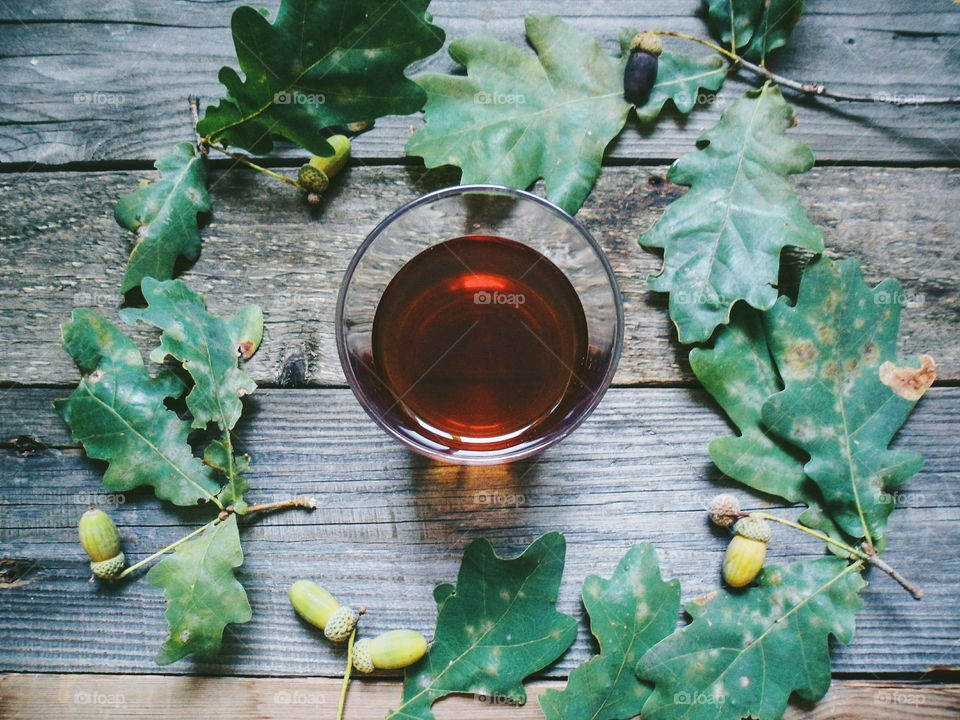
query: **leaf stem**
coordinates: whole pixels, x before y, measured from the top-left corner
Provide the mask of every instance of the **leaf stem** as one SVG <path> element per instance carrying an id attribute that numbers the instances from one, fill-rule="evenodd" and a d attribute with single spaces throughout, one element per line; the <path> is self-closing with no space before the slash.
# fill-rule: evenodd
<path id="1" fill-rule="evenodd" d="M 236 505 L 242 498 L 237 496 L 237 485 L 236 480 L 237 476 L 235 467 L 231 434 L 228 427 L 223 434 L 223 442 L 226 452 L 226 472 L 230 488 L 231 496 L 231 504 Z"/>
<path id="2" fill-rule="evenodd" d="M 215 143 L 206 143 L 207 147 L 214 149 L 249 167 L 288 184 L 306 193 L 307 189 L 294 180 L 255 163 L 247 156 L 229 151 L 225 148 Z"/>
<path id="3" fill-rule="evenodd" d="M 796 81 L 772 72 L 763 66 L 754 64 L 734 52 L 703 38 L 682 32 L 662 30 L 649 30 L 654 34 L 674 37 L 698 43 L 711 49 L 727 58 L 733 65 L 738 66 L 762 78 L 807 96 L 825 97 L 841 101 L 883 103 L 898 105 L 953 104 L 960 104 L 960 96 L 927 96 L 919 94 L 903 95 L 893 95 L 885 93 L 876 93 L 868 95 L 845 93 L 830 90 L 824 84 Z"/>
<path id="4" fill-rule="evenodd" d="M 155 553 L 124 569 L 115 579 L 120 580 L 133 572 L 155 560 L 164 554 L 174 549 L 180 545 L 205 531 L 205 530 L 219 524 L 224 518 L 218 517 L 206 524 L 198 528 L 171 544 L 163 548 Z"/>
<path id="5" fill-rule="evenodd" d="M 856 557 L 862 560 L 869 561 L 868 554 L 818 531 L 813 529 L 778 516 L 761 511 L 747 513 L 753 516 L 760 517 L 766 520 L 777 522 L 784 525 L 807 533 L 839 548 L 849 553 L 852 557 Z"/>
<path id="6" fill-rule="evenodd" d="M 804 532 L 820 539 L 845 551 L 849 554 L 878 568 L 890 576 L 904 588 L 916 600 L 922 599 L 924 595 L 923 590 L 908 580 L 898 571 L 880 557 L 870 542 L 864 542 L 861 550 L 830 537 L 818 531 L 778 516 L 761 511 L 743 514 L 761 517 L 766 520 L 773 521 Z"/>
<path id="7" fill-rule="evenodd" d="M 150 563 L 184 543 L 202 533 L 206 530 L 224 521 L 236 512 L 232 505 L 228 505 L 216 518 L 149 556 L 124 569 L 114 580 L 119 580 Z M 296 496 L 286 500 L 267 503 L 253 504 L 248 507 L 246 514 L 298 507 L 312 510 L 316 508 L 316 499 L 309 496 Z"/>
<path id="8" fill-rule="evenodd" d="M 352 669 L 352 661 L 353 647 L 356 635 L 356 629 L 355 627 L 348 640 L 346 656 L 346 666 L 345 670 L 339 698 L 336 720 L 342 720 L 344 713 L 347 692 L 350 680 Z"/>

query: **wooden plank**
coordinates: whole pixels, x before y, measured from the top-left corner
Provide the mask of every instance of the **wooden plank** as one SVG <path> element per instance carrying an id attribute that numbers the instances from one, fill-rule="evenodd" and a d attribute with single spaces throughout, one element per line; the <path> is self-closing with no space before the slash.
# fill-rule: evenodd
<path id="1" fill-rule="evenodd" d="M 204 232 L 204 253 L 183 279 L 207 296 L 214 311 L 228 312 L 246 302 L 259 302 L 266 312 L 267 333 L 263 347 L 246 368 L 260 383 L 290 385 L 343 385 L 334 339 L 334 304 L 342 272 L 365 235 L 391 210 L 427 190 L 456 182 L 454 174 L 395 167 L 352 167 L 321 208 L 308 207 L 297 194 L 258 173 L 239 171 L 213 175 L 214 218 Z M 0 234 L 0 383 L 74 383 L 78 376 L 69 358 L 59 349 L 59 327 L 73 307 L 92 306 L 113 317 L 131 236 L 112 221 L 112 209 L 117 197 L 148 172 L 0 174 L 5 209 Z M 960 245 L 953 240 L 960 235 L 960 171 L 944 169 L 820 168 L 797 178 L 799 195 L 835 253 L 859 258 L 871 282 L 893 275 L 903 282 L 910 305 L 904 314 L 902 351 L 910 356 L 929 351 L 938 361 L 941 380 L 960 379 Z M 607 167 L 580 216 L 605 248 L 620 281 L 626 312 L 626 343 L 616 380 L 617 384 L 660 384 L 692 381 L 685 350 L 674 344 L 675 332 L 665 312 L 665 295 L 649 292 L 645 278 L 659 269 L 660 259 L 637 246 L 637 234 L 650 227 L 682 189 L 662 182 L 665 168 Z M 797 259 L 793 256 L 783 283 L 795 284 Z M 143 328 L 136 333 L 145 349 L 153 339 Z"/>
<path id="2" fill-rule="evenodd" d="M 232 678 L 145 676 L 63 674 L 59 675 L 8 674 L 0 677 L 0 711 L 4 720 L 89 720 L 93 718 L 123 718 L 127 720 L 191 717 L 213 708 L 244 708 L 245 716 L 265 720 L 315 720 L 316 716 L 333 717 L 340 692 L 339 680 L 332 678 Z M 785 720 L 953 720 L 960 711 L 960 685 L 885 681 L 835 680 L 824 699 L 817 703 L 792 704 L 784 716 Z M 563 681 L 547 681 L 528 684 L 528 702 L 521 707 L 480 696 L 451 696 L 440 701 L 433 707 L 437 720 L 452 720 L 480 716 L 487 720 L 543 720 L 536 698 L 546 689 L 563 687 Z M 351 684 L 345 715 L 352 720 L 379 720 L 399 704 L 400 683 L 380 680 L 361 680 Z"/>
<path id="3" fill-rule="evenodd" d="M 254 456 L 251 499 L 266 501 L 310 493 L 320 501 L 316 512 L 291 511 L 244 521 L 245 563 L 239 574 L 249 593 L 255 620 L 227 631 L 221 662 L 172 664 L 165 672 L 240 675 L 337 675 L 343 658 L 292 614 L 285 591 L 297 578 L 314 577 L 354 604 L 370 607 L 364 622 L 369 633 L 407 625 L 430 635 L 436 613 L 431 594 L 435 583 L 454 580 L 464 546 L 472 539 L 488 536 L 502 554 L 516 553 L 545 531 L 561 530 L 568 538 L 567 562 L 559 609 L 582 618 L 578 587 L 588 573 L 609 574 L 627 547 L 645 539 L 657 545 L 665 577 L 679 577 L 686 600 L 715 589 L 726 539 L 708 527 L 703 508 L 724 483 L 707 458 L 707 441 L 730 430 L 700 390 L 614 388 L 580 430 L 537 459 L 502 467 L 468 468 L 434 463 L 410 454 L 388 438 L 367 418 L 347 390 L 262 390 L 247 399 L 248 411 L 239 428 L 238 444 Z M 37 448 L 2 449 L 4 473 L 0 474 L 0 553 L 6 582 L 23 582 L 0 592 L 0 670 L 155 673 L 152 657 L 165 632 L 162 596 L 139 576 L 118 588 L 90 585 L 86 560 L 76 541 L 75 523 L 89 501 L 110 505 L 133 561 L 178 538 L 209 516 L 203 509 L 172 509 L 142 492 L 100 497 L 99 466 L 72 448 L 49 403 L 62 389 L 11 389 L 0 403 L 0 438 L 34 434 Z M 960 388 L 934 388 L 922 402 L 894 444 L 924 453 L 925 468 L 904 487 L 890 522 L 888 560 L 926 590 L 926 598 L 915 602 L 886 576 L 872 572 L 853 644 L 835 649 L 835 672 L 919 672 L 960 665 L 960 616 L 955 612 L 960 556 L 946 549 L 960 546 L 960 466 L 956 463 L 960 433 Z M 822 553 L 822 545 L 812 538 L 780 528 L 770 546 L 770 562 L 779 564 Z M 573 649 L 546 674 L 560 678 L 595 650 L 583 623 Z M 736 490 L 751 509 L 768 504 Z"/>
<path id="4" fill-rule="evenodd" d="M 222 64 L 236 64 L 229 28 L 230 12 L 243 1 L 205 3 L 177 0 L 160 3 L 104 3 L 94 7 L 82 1 L 42 0 L 30 3 L 5 3 L 0 9 L 0 82 L 9 92 L 0 109 L 0 162 L 57 163 L 122 159 L 153 160 L 173 143 L 192 138 L 184 100 L 191 91 L 210 103 L 224 94 L 215 77 Z M 849 0 L 843 3 L 812 0 L 788 47 L 771 59 L 773 68 L 800 81 L 824 82 L 835 89 L 861 93 L 882 92 L 892 97 L 955 94 L 960 6 L 937 0 L 913 0 L 908 7 L 897 0 Z M 841 104 L 830 102 L 802 104 L 798 137 L 809 143 L 822 161 L 920 161 L 955 164 L 960 153 L 960 139 L 954 106 L 899 107 L 892 104 Z M 699 0 L 665 0 L 643 3 L 632 0 L 556 0 L 547 8 L 536 0 L 490 0 L 481 4 L 437 0 L 430 7 L 450 40 L 481 31 L 514 43 L 523 44 L 523 14 L 550 10 L 596 37 L 613 53 L 621 26 L 656 27 L 707 36 Z M 615 158 L 672 158 L 688 150 L 699 131 L 716 123 L 720 109 L 748 86 L 740 80 L 729 82 L 716 102 L 697 110 L 688 118 L 673 113 L 651 128 L 633 122 L 610 153 Z M 398 158 L 410 131 L 422 122 L 418 116 L 385 118 L 357 143 L 357 155 L 364 158 Z M 424 71 L 447 72 L 455 67 L 445 50 L 412 68 L 412 74 Z M 669 40 L 667 48 L 696 53 L 702 49 L 678 40 Z M 286 156 L 303 154 L 288 148 Z"/>

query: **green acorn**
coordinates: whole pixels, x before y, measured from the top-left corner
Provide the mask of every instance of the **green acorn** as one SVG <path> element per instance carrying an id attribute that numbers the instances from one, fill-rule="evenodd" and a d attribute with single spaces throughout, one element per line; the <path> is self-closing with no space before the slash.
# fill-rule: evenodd
<path id="1" fill-rule="evenodd" d="M 376 669 L 398 669 L 406 667 L 418 661 L 427 651 L 426 639 L 420 633 L 410 630 L 394 630 L 382 634 L 372 639 L 364 638 L 357 642 L 353 649 L 353 665 L 359 672 L 369 673 Z"/>
<path id="2" fill-rule="evenodd" d="M 301 166 L 298 172 L 298 183 L 311 195 L 318 195 L 326 190 L 332 178 L 345 166 L 349 158 L 351 146 L 350 139 L 343 135 L 335 135 L 327 138 L 327 142 L 333 147 L 334 153 L 329 156 L 312 156 L 308 164 Z"/>
<path id="3" fill-rule="evenodd" d="M 767 544 L 770 538 L 770 527 L 768 522 L 760 517 L 751 515 L 738 521 L 734 526 L 735 536 L 729 544 L 724 557 L 722 568 L 724 580 L 732 587 L 739 588 L 747 585 L 754 580 L 762 568 L 765 560 Z"/>
<path id="4" fill-rule="evenodd" d="M 351 608 L 341 605 L 325 588 L 314 582 L 306 580 L 299 580 L 289 589 L 289 596 L 292 606 L 303 619 L 324 631 L 325 637 L 334 642 L 342 642 L 350 637 L 359 619 L 359 614 Z"/>
<path id="5" fill-rule="evenodd" d="M 109 516 L 101 510 L 92 508 L 83 514 L 79 522 L 79 536 L 81 544 L 91 560 L 91 569 L 96 577 L 107 580 L 116 578 L 125 567 L 125 557 L 120 548 L 120 535 L 115 525 Z"/>

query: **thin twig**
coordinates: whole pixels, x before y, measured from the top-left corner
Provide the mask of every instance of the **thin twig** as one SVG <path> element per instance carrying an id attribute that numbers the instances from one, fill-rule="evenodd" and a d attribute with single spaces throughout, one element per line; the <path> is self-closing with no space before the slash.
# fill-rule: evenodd
<path id="1" fill-rule="evenodd" d="M 294 180 L 255 163 L 246 156 L 241 154 L 234 153 L 219 145 L 211 143 L 207 146 L 212 148 L 237 161 L 263 173 L 295 187 L 303 192 L 307 192 L 307 189 Z"/>
<path id="2" fill-rule="evenodd" d="M 114 580 L 119 580 L 174 549 L 180 545 L 202 533 L 207 529 L 221 523 L 236 512 L 232 504 L 219 513 L 218 517 L 158 551 L 123 570 Z M 298 507 L 311 510 L 316 508 L 316 499 L 308 496 L 298 496 L 281 501 L 249 505 L 246 514 Z"/>
<path id="3" fill-rule="evenodd" d="M 889 575 L 895 580 L 917 600 L 923 599 L 923 591 L 908 580 L 895 569 L 879 557 L 872 545 L 868 542 L 863 543 L 861 550 L 830 537 L 823 533 L 786 519 L 761 511 L 750 513 L 740 513 L 741 516 L 757 516 L 770 521 L 774 521 L 784 525 L 804 532 L 846 551 L 851 556 L 867 562 L 875 566 Z"/>
<path id="4" fill-rule="evenodd" d="M 743 58 L 736 53 L 708 40 L 683 32 L 660 30 L 650 30 L 654 34 L 675 37 L 701 44 L 721 54 L 729 60 L 732 65 L 740 67 L 756 75 L 807 96 L 829 98 L 840 101 L 882 103 L 898 105 L 960 104 L 960 96 L 928 96 L 921 94 L 904 94 L 876 93 L 868 95 L 845 93 L 831 90 L 821 83 L 799 82 L 770 71 Z"/>
<path id="5" fill-rule="evenodd" d="M 191 115 L 192 122 L 192 126 L 194 130 L 197 148 L 200 153 L 207 155 L 209 151 L 209 146 L 201 137 L 197 129 L 199 121 L 199 100 L 198 96 L 192 94 L 188 96 L 188 103 Z"/>
<path id="6" fill-rule="evenodd" d="M 138 569 L 149 563 L 203 532 L 207 529 L 220 523 L 222 519 L 218 517 L 213 520 L 153 554 L 130 566 L 121 572 L 114 580 L 119 580 L 127 576 Z"/>
<path id="7" fill-rule="evenodd" d="M 316 499 L 311 496 L 297 496 L 286 500 L 267 503 L 258 503 L 248 506 L 246 514 L 265 512 L 282 509 L 291 508 L 302 508 L 312 510 L 316 508 Z"/>
<path id="8" fill-rule="evenodd" d="M 863 543 L 863 549 L 867 556 L 867 561 L 882 570 L 889 575 L 895 580 L 917 600 L 921 600 L 924 595 L 923 590 L 918 587 L 909 581 L 894 568 L 884 561 L 876 552 L 872 545 L 868 543 Z"/>

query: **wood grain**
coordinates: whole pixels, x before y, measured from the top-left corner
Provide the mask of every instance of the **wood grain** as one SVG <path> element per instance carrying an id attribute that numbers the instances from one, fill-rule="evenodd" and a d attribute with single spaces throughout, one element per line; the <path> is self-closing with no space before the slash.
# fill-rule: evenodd
<path id="1" fill-rule="evenodd" d="M 242 532 L 246 561 L 240 573 L 254 609 L 255 621 L 228 630 L 220 663 L 176 663 L 165 672 L 237 675 L 337 675 L 343 658 L 293 615 L 286 598 L 287 587 L 302 576 L 318 579 L 342 597 L 371 609 L 363 621 L 369 633 L 407 625 L 430 635 L 435 614 L 431 591 L 437 582 L 454 580 L 464 546 L 477 537 L 488 537 L 502 554 L 515 554 L 543 532 L 562 530 L 568 538 L 567 564 L 558 607 L 581 618 L 579 586 L 587 573 L 609 574 L 628 547 L 646 539 L 657 546 L 665 577 L 679 577 L 686 600 L 715 589 L 726 538 L 708 528 L 703 508 L 726 484 L 711 464 L 705 448 L 711 438 L 730 432 L 704 393 L 689 389 L 611 389 L 593 416 L 570 438 L 536 459 L 502 467 L 472 468 L 436 464 L 406 452 L 369 421 L 348 390 L 262 390 L 249 397 L 237 444 L 254 456 L 251 500 L 268 501 L 300 494 L 313 494 L 320 504 L 315 512 L 291 511 L 246 520 Z M 21 583 L 0 592 L 0 670 L 155 673 L 152 657 L 165 632 L 162 596 L 139 576 L 119 588 L 90 584 L 87 562 L 76 540 L 76 520 L 90 501 L 108 507 L 123 533 L 125 553 L 134 561 L 184 534 L 209 516 L 204 509 L 172 509 L 143 492 L 101 496 L 100 468 L 72 445 L 50 404 L 64 389 L 8 389 L 0 403 L 0 438 L 35 437 L 2 449 L 4 473 L 0 474 L 0 555 L 6 582 Z M 955 612 L 960 558 L 952 549 L 960 545 L 960 467 L 957 463 L 960 428 L 960 388 L 935 388 L 925 397 L 895 442 L 895 447 L 916 449 L 926 457 L 924 469 L 903 488 L 890 521 L 888 560 L 927 591 L 923 602 L 914 601 L 885 575 L 872 573 L 853 644 L 835 649 L 836 673 L 925 672 L 938 667 L 960 667 L 960 616 Z M 782 527 L 770 545 L 770 562 L 780 564 L 822 553 L 818 541 Z M 584 623 L 573 649 L 545 675 L 560 678 L 595 650 Z M 750 509 L 768 505 L 735 490 Z"/>
<path id="2" fill-rule="evenodd" d="M 308 207 L 298 195 L 276 181 L 246 170 L 215 174 L 211 182 L 215 208 L 212 222 L 204 231 L 204 248 L 200 260 L 182 276 L 193 288 L 204 293 L 215 311 L 225 313 L 249 301 L 261 304 L 267 316 L 264 346 L 246 367 L 259 383 L 291 386 L 344 384 L 334 341 L 334 306 L 341 275 L 362 238 L 391 210 L 427 190 L 456 182 L 454 174 L 397 167 L 352 167 L 320 208 Z M 150 172 L 0 174 L 5 209 L 0 225 L 0 383 L 72 384 L 79 377 L 69 357 L 59 347 L 59 327 L 74 307 L 94 307 L 115 319 L 120 285 L 131 235 L 114 223 L 111 212 L 117 198 Z M 960 379 L 960 259 L 960 216 L 952 210 L 960 205 L 960 171 L 947 169 L 832 168 L 819 168 L 796 179 L 800 197 L 834 254 L 858 257 L 871 283 L 892 275 L 902 280 L 909 305 L 903 316 L 902 352 L 909 356 L 928 351 L 937 359 L 941 380 Z M 626 340 L 616 384 L 664 384 L 693 381 L 684 350 L 674 343 L 675 332 L 665 312 L 665 295 L 649 292 L 645 277 L 658 271 L 660 260 L 637 245 L 636 239 L 684 189 L 663 182 L 664 167 L 607 167 L 580 216 L 606 250 L 621 284 L 626 316 Z M 787 288 L 796 284 L 799 257 L 791 254 L 782 281 Z M 146 350 L 154 336 L 143 328 L 134 331 Z"/>
<path id="3" fill-rule="evenodd" d="M 59 675 L 8 674 L 0 677 L 0 716 L 6 720 L 89 720 L 94 717 L 139 720 L 197 716 L 201 711 L 216 708 L 243 708 L 244 716 L 261 720 L 314 720 L 318 716 L 333 717 L 339 695 L 339 680 L 331 678 L 230 678 L 147 676 L 63 674 Z M 873 681 L 835 680 L 824 699 L 815 705 L 795 704 L 789 707 L 783 720 L 953 720 L 960 712 L 960 684 L 939 685 L 877 680 Z M 528 684 L 528 702 L 520 707 L 479 696 L 451 696 L 440 701 L 433 707 L 437 720 L 460 720 L 480 714 L 486 720 L 543 720 L 536 699 L 546 688 L 562 688 L 563 681 L 547 681 Z M 381 720 L 400 700 L 399 682 L 359 680 L 351 685 L 345 715 L 352 720 Z"/>
<path id="4" fill-rule="evenodd" d="M 229 29 L 230 14 L 243 0 L 198 3 L 186 0 L 151 3 L 113 2 L 93 6 L 81 0 L 39 0 L 0 5 L 0 83 L 6 91 L 0 107 L 0 162 L 56 163 L 126 159 L 153 160 L 174 142 L 191 139 L 190 120 L 184 104 L 188 93 L 198 93 L 206 105 L 223 95 L 216 78 L 222 64 L 237 65 Z M 811 0 L 789 46 L 771 57 L 772 68 L 798 80 L 825 83 L 839 90 L 863 93 L 882 92 L 892 97 L 956 94 L 955 68 L 960 60 L 960 6 L 941 0 L 913 0 L 907 5 L 897 0 Z M 801 102 L 799 137 L 810 144 L 821 161 L 927 162 L 956 164 L 960 143 L 955 107 L 814 102 Z M 537 0 L 489 0 L 483 4 L 436 0 L 430 8 L 449 40 L 480 31 L 523 46 L 523 14 L 547 11 L 571 20 L 577 27 L 601 40 L 610 53 L 618 52 L 616 39 L 621 26 L 670 29 L 707 36 L 700 0 L 664 0 L 642 3 L 631 0 L 556 0 L 547 6 Z M 749 86 L 733 78 L 716 99 L 687 117 L 671 112 L 653 127 L 633 122 L 609 153 L 612 158 L 670 159 L 686 151 L 700 131 L 716 123 L 720 110 Z M 365 158 L 402 158 L 404 143 L 422 116 L 384 118 L 357 142 L 357 156 Z M 411 72 L 448 72 L 455 67 L 445 50 L 411 68 Z M 668 49 L 699 54 L 704 49 L 682 41 L 668 40 Z M 286 148 L 282 155 L 303 155 L 302 151 Z"/>

